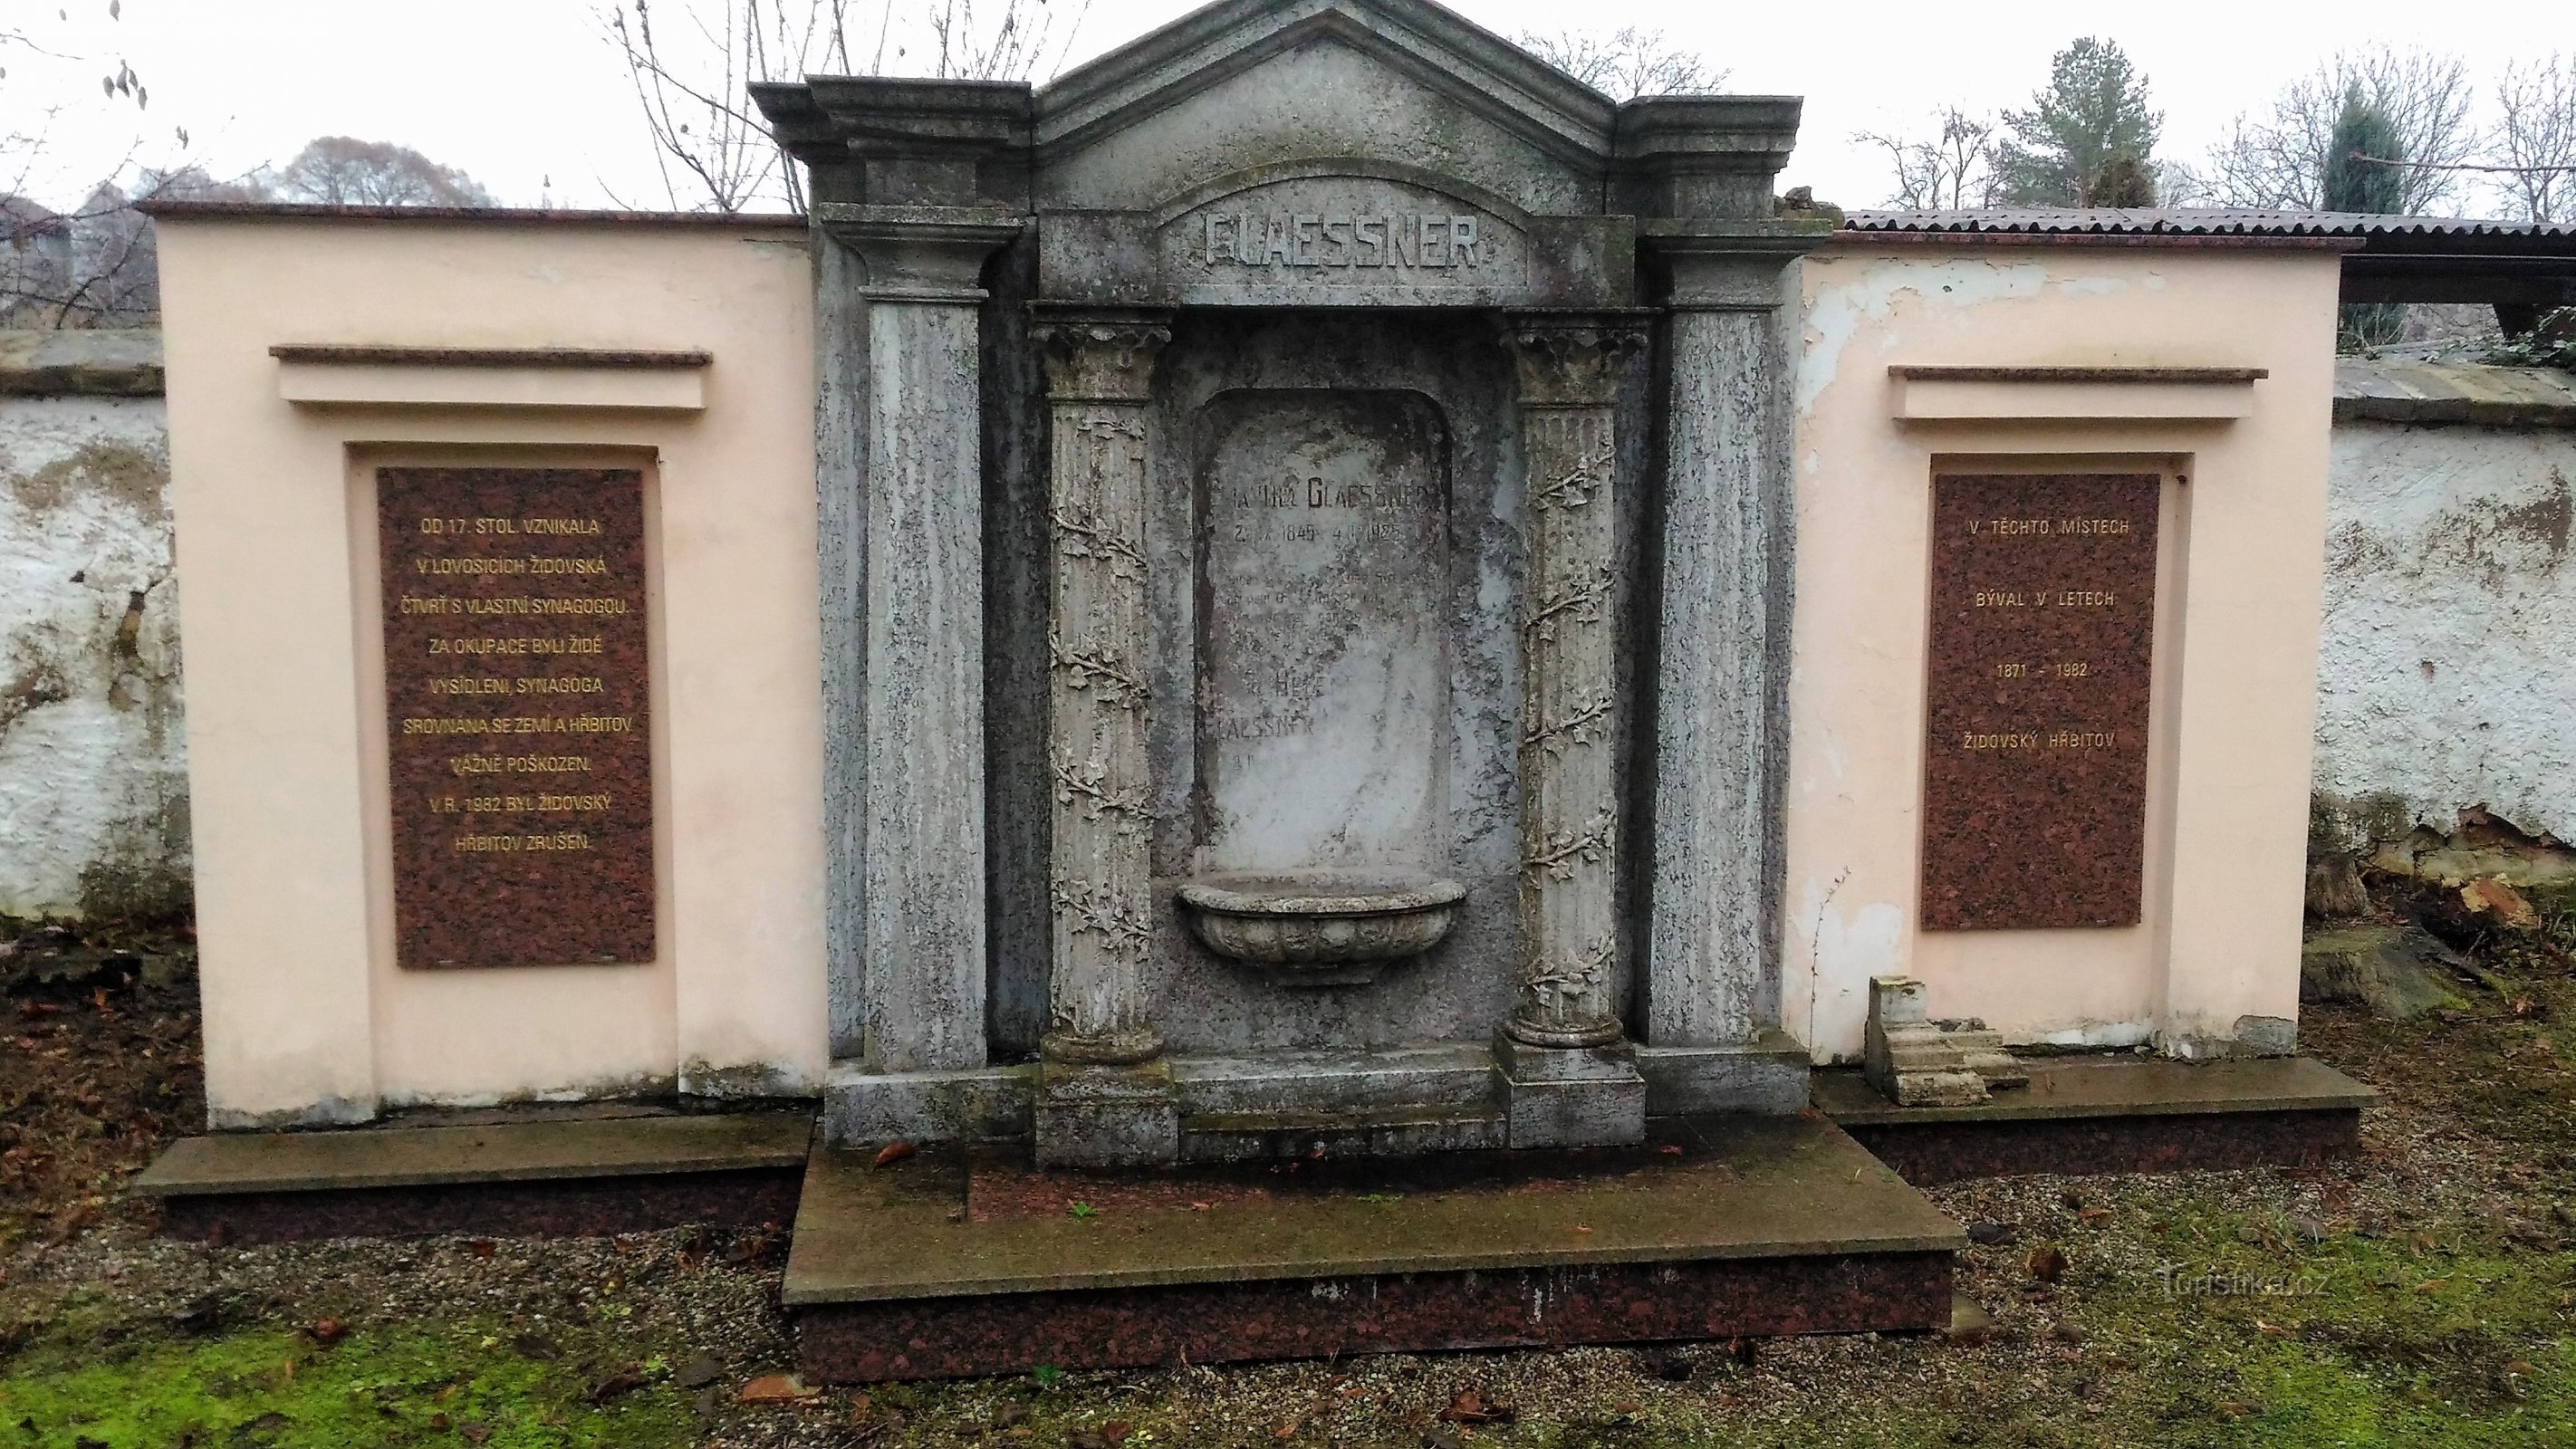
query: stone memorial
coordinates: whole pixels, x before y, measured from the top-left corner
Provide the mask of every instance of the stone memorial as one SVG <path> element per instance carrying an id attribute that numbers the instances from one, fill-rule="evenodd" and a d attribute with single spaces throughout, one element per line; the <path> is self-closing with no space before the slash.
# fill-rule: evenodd
<path id="1" fill-rule="evenodd" d="M 2005 1075 L 1999 1043 L 2233 1057 L 2292 1051 L 2338 241 L 2162 215 L 1834 215 L 1774 194 L 1802 115 L 1793 96 L 1607 96 L 1428 0 L 1222 0 L 1042 83 L 824 75 L 753 87 L 753 101 L 811 183 L 796 217 L 393 212 L 178 203 L 159 210 L 212 1113 L 227 1128 L 363 1121 L 399 1107 L 617 1098 L 820 1098 L 829 1143 L 1008 1144 L 1038 1170 L 1639 1145 L 1655 1119 L 1799 1114 L 1815 1067 L 1871 1061 L 1936 1098 Z"/>
<path id="2" fill-rule="evenodd" d="M 827 812 L 863 857 L 829 876 L 836 1072 L 828 1116 L 836 1139 L 1033 1133 L 1041 1163 L 1100 1165 L 1304 1150 L 1317 1132 L 1362 1151 L 1636 1142 L 1650 1108 L 1794 1107 L 1803 1067 L 1763 1029 L 1780 686 L 1759 624 L 1781 582 L 1772 548 L 1786 443 L 1777 316 L 1784 268 L 1822 232 L 1771 217 L 1771 181 L 1795 133 L 1796 101 L 1761 97 L 1654 98 L 1619 105 L 1429 5 L 1306 3 L 1212 8 L 1046 87 L 819 76 L 754 94 L 815 181 L 824 357 L 864 352 L 871 377 L 979 379 L 982 397 L 825 373 L 823 415 L 848 424 L 822 460 L 825 591 L 865 601 L 826 623 Z M 1034 1047 L 1034 1081 L 1007 1064 Z"/>

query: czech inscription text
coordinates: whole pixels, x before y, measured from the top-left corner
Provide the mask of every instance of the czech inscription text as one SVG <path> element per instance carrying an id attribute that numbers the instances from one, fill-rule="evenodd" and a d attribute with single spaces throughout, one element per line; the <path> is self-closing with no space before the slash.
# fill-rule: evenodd
<path id="1" fill-rule="evenodd" d="M 1997 929 L 2131 925 L 2141 920 L 2148 709 L 2160 479 L 2150 475 L 1946 476 L 1935 481 L 1921 920 L 1927 929 Z"/>
<path id="2" fill-rule="evenodd" d="M 378 473 L 398 961 L 408 968 L 647 962 L 656 956 L 641 475 L 629 470 L 387 468 Z"/>

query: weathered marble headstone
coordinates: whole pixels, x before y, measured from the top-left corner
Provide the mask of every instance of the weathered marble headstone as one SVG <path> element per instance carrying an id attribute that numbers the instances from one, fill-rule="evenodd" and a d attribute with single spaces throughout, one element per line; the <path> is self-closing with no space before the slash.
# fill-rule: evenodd
<path id="1" fill-rule="evenodd" d="M 1409 0 L 1227 0 L 1045 86 L 826 77 L 755 90 L 781 139 L 813 172 L 817 239 L 829 921 L 837 1138 L 1033 1135 L 1040 1163 L 1101 1165 L 1308 1149 L 1312 1132 L 1369 1151 L 1636 1141 L 1648 1110 L 1796 1109 L 1806 1064 L 1777 1037 L 1777 801 L 1785 756 L 1786 408 L 1778 320 L 1783 270 L 1823 229 L 1771 215 L 1798 108 L 1783 98 L 1657 97 L 1619 104 L 1438 7 Z"/>
<path id="2" fill-rule="evenodd" d="M 1209 417 L 1198 585 L 1202 696 L 1199 703 L 1202 869 L 1213 872 L 1285 870 L 1317 866 L 1432 866 L 1445 794 L 1449 739 L 1447 448 L 1444 423 L 1423 397 L 1408 394 L 1248 393 L 1223 398 Z"/>

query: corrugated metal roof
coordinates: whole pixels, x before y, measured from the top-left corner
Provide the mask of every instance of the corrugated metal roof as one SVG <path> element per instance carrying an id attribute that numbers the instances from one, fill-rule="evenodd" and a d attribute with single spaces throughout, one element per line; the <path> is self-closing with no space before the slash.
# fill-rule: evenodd
<path id="1" fill-rule="evenodd" d="M 1846 231 L 1979 234 L 2375 237 L 2379 236 L 2564 238 L 2576 244 L 2576 223 L 2515 223 L 2490 220 L 2276 209 L 2205 207 L 2097 209 L 2007 207 L 1966 210 L 1856 210 L 1847 212 Z"/>

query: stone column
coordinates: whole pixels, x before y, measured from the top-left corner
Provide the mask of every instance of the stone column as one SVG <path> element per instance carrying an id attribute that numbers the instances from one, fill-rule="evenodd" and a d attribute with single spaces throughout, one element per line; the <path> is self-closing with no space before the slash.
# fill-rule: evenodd
<path id="1" fill-rule="evenodd" d="M 1614 316 L 1525 314 L 1510 319 L 1510 341 L 1518 366 L 1526 479 L 1522 512 L 1528 557 L 1522 641 L 1524 680 L 1521 748 L 1521 994 L 1498 1043 L 1513 1147 L 1635 1141 L 1643 1133 L 1644 1085 L 1626 1051 L 1614 1005 L 1619 960 L 1614 871 L 1619 814 L 1612 738 L 1620 633 L 1613 605 L 1613 491 L 1617 456 L 1615 406 L 1623 365 L 1645 345 L 1644 331 L 1633 320 Z"/>
<path id="2" fill-rule="evenodd" d="M 1665 463 L 1654 893 L 1647 1035 L 1660 1045 L 1747 1042 L 1754 1032 L 1771 922 L 1764 895 L 1777 812 L 1773 779 L 1785 743 L 1784 694 L 1788 612 L 1788 453 L 1778 323 L 1785 265 L 1816 241 L 1807 233 L 1731 235 L 1711 225 L 1697 235 L 1656 237 L 1649 242 L 1671 271 L 1666 345 L 1668 442 Z"/>
<path id="3" fill-rule="evenodd" d="M 1666 275 L 1664 488 L 1650 920 L 1644 981 L 1646 1066 L 1660 1110 L 1795 1110 L 1806 1103 L 1806 1065 L 1793 1044 L 1764 1037 L 1775 1026 L 1780 834 L 1785 759 L 1791 520 L 1787 399 L 1779 318 L 1786 265 L 1820 239 L 1813 229 L 1760 221 L 1670 223 L 1641 242 Z"/>
<path id="4" fill-rule="evenodd" d="M 1037 1156 L 1043 1165 L 1119 1165 L 1173 1161 L 1178 1155 L 1178 1108 L 1143 988 L 1153 915 L 1149 858 L 1144 526 L 1148 483 L 1147 411 L 1153 362 L 1170 335 L 1165 317 L 1148 313 L 1081 313 L 1044 316 L 1033 336 L 1046 370 L 1051 416 L 1050 519 L 1052 542 L 1049 767 L 1053 791 L 1050 1013 L 1036 1113 Z"/>
<path id="5" fill-rule="evenodd" d="M 825 364 L 851 360 L 828 332 L 836 318 L 852 330 L 864 308 L 864 396 L 848 395 L 852 378 L 826 378 L 825 424 L 842 415 L 862 436 L 817 438 L 823 464 L 828 839 L 858 852 L 855 871 L 837 865 L 826 878 L 836 1037 L 857 1028 L 860 1065 L 871 1074 L 973 1071 L 987 1064 L 981 429 L 978 338 L 982 263 L 1023 227 L 1017 214 L 981 207 L 815 206 L 816 225 L 865 264 L 863 277 L 837 261 L 822 268 Z M 865 465 L 844 481 L 858 497 L 834 497 L 834 461 L 856 441 Z"/>

